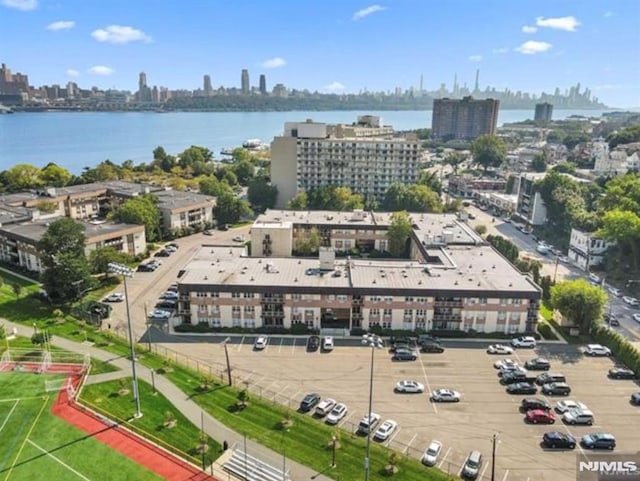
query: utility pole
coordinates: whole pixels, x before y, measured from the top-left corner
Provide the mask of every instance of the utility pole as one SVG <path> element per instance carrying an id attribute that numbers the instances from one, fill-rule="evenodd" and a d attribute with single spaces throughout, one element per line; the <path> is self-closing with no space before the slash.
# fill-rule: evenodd
<path id="1" fill-rule="evenodd" d="M 232 386 L 231 368 L 230 363 L 227 344 L 230 340 L 229 336 L 223 342 L 225 353 L 227 369 L 228 377 L 228 386 Z"/>
<path id="2" fill-rule="evenodd" d="M 491 476 L 491 481 L 495 481 L 495 465 L 496 445 L 496 439 L 497 435 L 493 433 L 492 442 L 492 455 Z"/>

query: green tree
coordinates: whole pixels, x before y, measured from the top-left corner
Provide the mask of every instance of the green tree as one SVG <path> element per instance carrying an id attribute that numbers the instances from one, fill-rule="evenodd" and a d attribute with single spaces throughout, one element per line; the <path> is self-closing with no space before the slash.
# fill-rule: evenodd
<path id="1" fill-rule="evenodd" d="M 602 221 L 603 223 L 602 228 L 597 231 L 597 235 L 611 241 L 617 242 L 624 253 L 631 256 L 633 265 L 636 269 L 640 268 L 640 216 L 634 212 L 615 209 L 605 213 Z"/>
<path id="2" fill-rule="evenodd" d="M 616 209 L 624 211 L 630 211 L 640 215 L 640 173 L 634 172 L 622 176 L 618 176 L 611 179 L 606 183 L 604 196 L 599 198 L 598 203 L 599 207 L 606 211 Z"/>
<path id="3" fill-rule="evenodd" d="M 607 300 L 607 296 L 600 287 L 591 285 L 585 279 L 577 279 L 579 280 L 561 282 L 551 288 L 551 302 L 554 308 L 558 309 L 563 316 L 576 323 L 580 330 L 580 334 L 587 335 L 590 331 L 602 317 L 604 306 Z"/>
<path id="4" fill-rule="evenodd" d="M 68 185 L 71 181 L 73 177 L 71 173 L 66 169 L 59 166 L 54 163 L 50 163 L 41 170 L 40 175 L 43 184 L 56 187 L 62 187 Z"/>
<path id="5" fill-rule="evenodd" d="M 474 229 L 477 234 L 481 235 L 481 236 L 486 234 L 487 232 L 487 226 L 485 225 L 476 225 Z"/>
<path id="6" fill-rule="evenodd" d="M 90 252 L 89 257 L 89 264 L 92 274 L 103 274 L 108 277 L 109 273 L 108 267 L 109 263 L 127 264 L 132 262 L 132 258 L 127 254 L 112 247 L 101 247 Z"/>
<path id="7" fill-rule="evenodd" d="M 218 225 L 238 222 L 241 218 L 250 216 L 252 212 L 247 201 L 238 199 L 235 195 L 228 193 L 224 193 L 216 198 L 216 205 L 214 209 L 214 214 L 217 221 Z"/>
<path id="8" fill-rule="evenodd" d="M 201 163 L 205 164 L 213 160 L 213 154 L 208 148 L 196 146 L 192 145 L 184 151 L 178 155 L 178 164 L 183 168 L 187 168 L 192 167 L 196 163 Z"/>
<path id="9" fill-rule="evenodd" d="M 431 190 L 439 194 L 442 192 L 442 186 L 439 178 L 439 174 L 436 172 L 430 172 L 425 170 L 421 172 L 417 183 L 426 186 Z"/>
<path id="10" fill-rule="evenodd" d="M 501 166 L 506 161 L 507 147 L 504 141 L 500 138 L 490 135 L 483 135 L 472 141 L 470 150 L 471 150 L 473 161 L 484 168 L 485 172 L 488 168 Z"/>
<path id="11" fill-rule="evenodd" d="M 568 150 L 573 150 L 577 145 L 582 144 L 588 142 L 591 138 L 589 135 L 583 132 L 568 132 L 562 141 L 562 142 Z"/>
<path id="12" fill-rule="evenodd" d="M 519 249 L 514 243 L 507 239 L 501 236 L 497 235 L 489 235 L 486 239 L 493 247 L 512 263 L 515 263 L 519 256 Z"/>
<path id="13" fill-rule="evenodd" d="M 468 159 L 467 154 L 457 151 L 453 151 L 448 154 L 444 159 L 444 163 L 451 166 L 455 175 L 456 174 L 460 165 Z"/>
<path id="14" fill-rule="evenodd" d="M 46 268 L 41 275 L 41 280 L 44 289 L 48 294 L 49 298 L 56 304 L 65 304 L 79 299 L 83 293 L 92 288 L 95 284 L 95 280 L 91 277 L 87 260 L 84 255 L 78 256 L 71 253 L 61 253 L 55 257 L 56 263 Z"/>
<path id="15" fill-rule="evenodd" d="M 11 287 L 13 292 L 16 297 L 16 298 L 20 298 L 21 295 L 23 290 L 22 285 L 18 283 L 12 283 Z"/>
<path id="16" fill-rule="evenodd" d="M 547 163 L 546 154 L 538 152 L 534 156 L 532 160 L 531 165 L 532 169 L 536 172 L 545 172 L 547 168 Z"/>
<path id="17" fill-rule="evenodd" d="M 278 191 L 277 187 L 270 185 L 265 177 L 256 177 L 249 182 L 247 194 L 248 199 L 254 211 L 258 212 L 262 212 L 266 209 L 274 207 L 277 199 Z"/>
<path id="18" fill-rule="evenodd" d="M 295 247 L 296 253 L 300 255 L 307 256 L 318 253 L 321 242 L 321 237 L 319 232 L 317 228 L 313 228 L 304 232 L 300 237 L 296 239 Z"/>
<path id="19" fill-rule="evenodd" d="M 251 156 L 250 152 L 246 149 L 241 147 L 240 147 L 233 149 L 233 150 L 231 154 L 234 162 L 249 161 L 251 160 Z"/>
<path id="20" fill-rule="evenodd" d="M 50 224 L 38 243 L 38 249 L 42 254 L 42 262 L 46 267 L 50 267 L 56 263 L 56 256 L 63 254 L 69 254 L 79 257 L 84 257 L 86 239 L 84 226 L 73 219 L 65 217 L 54 221 Z"/>
<path id="21" fill-rule="evenodd" d="M 575 165 L 569 162 L 562 162 L 555 165 L 552 169 L 552 171 L 559 173 L 564 173 L 573 175 L 574 173 L 575 175 Z"/>
<path id="22" fill-rule="evenodd" d="M 222 182 L 215 176 L 208 176 L 199 181 L 199 186 L 200 192 L 203 194 L 217 197 L 224 193 L 232 194 L 232 190 L 226 182 Z"/>
<path id="23" fill-rule="evenodd" d="M 36 332 L 38 333 L 34 333 L 31 337 L 31 340 L 32 344 L 42 347 L 45 343 L 46 341 L 46 337 L 44 333 L 42 332 Z"/>
<path id="24" fill-rule="evenodd" d="M 42 185 L 41 172 L 39 168 L 29 164 L 17 164 L 4 172 L 3 176 L 5 184 L 7 190 L 13 192 L 25 190 L 38 187 Z"/>
<path id="25" fill-rule="evenodd" d="M 149 195 L 140 196 L 132 198 L 123 203 L 114 213 L 114 217 L 119 221 L 125 223 L 143 225 L 145 226 L 145 235 L 148 242 L 154 242 L 160 238 L 160 212 L 154 200 L 153 196 Z"/>
<path id="26" fill-rule="evenodd" d="M 395 257 L 407 257 L 408 242 L 412 231 L 413 230 L 410 218 L 406 211 L 399 211 L 392 214 L 389 228 L 387 232 L 388 244 L 388 251 Z"/>
<path id="27" fill-rule="evenodd" d="M 247 186 L 250 180 L 254 177 L 255 173 L 255 168 L 253 164 L 248 160 L 242 160 L 237 162 L 233 166 L 233 171 L 236 176 L 238 183 L 243 186 Z"/>
<path id="28" fill-rule="evenodd" d="M 358 194 L 353 193 L 349 187 L 338 187 L 330 185 L 310 190 L 307 194 L 307 203 L 309 209 L 320 210 L 349 211 L 356 209 L 362 209 L 364 205 L 363 197 Z"/>
<path id="29" fill-rule="evenodd" d="M 405 210 L 411 212 L 442 212 L 442 204 L 439 196 L 425 185 L 417 184 L 412 184 L 408 186 L 400 183 L 393 183 L 387 190 L 385 194 L 384 207 L 390 211 L 394 211 Z"/>
<path id="30" fill-rule="evenodd" d="M 288 209 L 297 210 L 306 210 L 308 207 L 308 197 L 306 191 L 301 191 L 296 194 L 292 199 L 290 199 L 287 205 Z"/>
<path id="31" fill-rule="evenodd" d="M 613 133 L 608 135 L 606 139 L 609 144 L 609 147 L 612 149 L 622 144 L 626 144 L 640 141 L 640 125 L 635 125 L 633 126 L 627 127 L 618 132 Z"/>

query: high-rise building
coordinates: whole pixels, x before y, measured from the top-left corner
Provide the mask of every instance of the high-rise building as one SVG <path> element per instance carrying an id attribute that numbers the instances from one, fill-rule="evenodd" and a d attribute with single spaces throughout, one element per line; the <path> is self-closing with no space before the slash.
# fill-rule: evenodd
<path id="1" fill-rule="evenodd" d="M 266 95 L 267 91 L 266 82 L 266 78 L 265 74 L 261 74 L 259 78 L 259 88 L 260 94 L 265 95 Z"/>
<path id="2" fill-rule="evenodd" d="M 545 102 L 546 103 L 540 103 L 536 104 L 535 109 L 534 121 L 538 122 L 548 122 L 552 120 L 553 109 L 553 105 Z"/>
<path id="3" fill-rule="evenodd" d="M 349 187 L 353 191 L 364 196 L 366 201 L 382 200 L 387 189 L 394 183 L 412 184 L 418 180 L 421 155 L 421 145 L 416 136 L 394 137 L 393 127 L 383 126 L 379 116 L 360 116 L 354 125 L 333 125 L 311 121 L 285 123 L 284 134 L 275 138 L 271 144 L 271 174 L 272 184 L 278 187 L 277 205 L 282 207 L 299 192 L 330 185 Z"/>
<path id="4" fill-rule="evenodd" d="M 211 94 L 213 90 L 210 75 L 204 75 L 203 82 L 203 89 L 206 95 L 210 95 Z"/>
<path id="5" fill-rule="evenodd" d="M 145 72 L 141 72 L 139 75 L 139 91 L 142 91 L 147 85 L 146 73 Z"/>
<path id="6" fill-rule="evenodd" d="M 249 74 L 247 69 L 242 69 L 241 76 L 241 90 L 242 94 L 246 94 L 245 95 L 250 93 L 250 87 Z"/>
<path id="7" fill-rule="evenodd" d="M 138 91 L 136 94 L 136 100 L 140 102 L 148 102 L 152 101 L 152 90 L 148 87 L 146 73 L 144 72 L 140 72 L 139 77 L 139 83 L 138 81 L 139 86 Z"/>
<path id="8" fill-rule="evenodd" d="M 12 74 L 10 69 L 3 63 L 0 67 L 0 94 L 13 94 L 28 93 L 29 89 L 29 85 L 28 76 L 20 73 Z"/>
<path id="9" fill-rule="evenodd" d="M 460 100 L 447 98 L 434 100 L 432 123 L 432 139 L 439 141 L 445 141 L 457 139 L 462 140 L 472 140 L 484 134 L 495 135 L 499 106 L 499 101 L 494 99 L 476 100 L 469 96 Z"/>

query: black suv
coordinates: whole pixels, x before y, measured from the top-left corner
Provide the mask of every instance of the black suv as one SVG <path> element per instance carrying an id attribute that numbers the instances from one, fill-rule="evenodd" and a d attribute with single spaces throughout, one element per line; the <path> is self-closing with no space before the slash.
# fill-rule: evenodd
<path id="1" fill-rule="evenodd" d="M 539 398 L 524 398 L 521 403 L 521 411 L 525 412 L 531 410 L 542 410 L 546 412 L 550 412 L 552 408 L 550 404 L 546 400 Z"/>
<path id="2" fill-rule="evenodd" d="M 562 374 L 555 374 L 546 372 L 537 376 L 535 380 L 536 384 L 542 386 L 546 384 L 555 383 L 562 383 L 566 382 L 566 377 Z"/>
<path id="3" fill-rule="evenodd" d="M 576 446 L 576 439 L 571 435 L 559 432 L 548 432 L 543 435 L 542 443 L 544 447 L 554 449 L 574 449 Z"/>
<path id="4" fill-rule="evenodd" d="M 623 366 L 616 366 L 608 371 L 608 376 L 613 379 L 635 379 L 636 377 L 635 372 L 628 368 Z"/>
<path id="5" fill-rule="evenodd" d="M 499 382 L 503 385 L 507 385 L 522 382 L 530 382 L 531 378 L 529 377 L 527 372 L 523 371 L 516 370 L 512 371 L 506 373 L 501 377 Z"/>
<path id="6" fill-rule="evenodd" d="M 555 395 L 563 395 L 568 396 L 571 392 L 570 386 L 563 382 L 555 382 L 543 385 L 542 390 L 542 394 Z"/>
<path id="7" fill-rule="evenodd" d="M 415 361 L 417 358 L 416 354 L 413 351 L 405 349 L 397 349 L 392 357 L 393 362 L 394 361 Z"/>
<path id="8" fill-rule="evenodd" d="M 420 352 L 425 353 L 442 353 L 446 350 L 445 349 L 442 345 L 434 342 L 429 342 L 431 343 L 424 342 L 426 343 L 422 343 L 420 348 Z"/>
<path id="9" fill-rule="evenodd" d="M 319 347 L 320 343 L 320 340 L 318 336 L 314 335 L 313 335 L 308 338 L 307 345 L 307 350 L 310 351 L 317 351 Z"/>
<path id="10" fill-rule="evenodd" d="M 535 358 L 525 362 L 524 367 L 529 370 L 539 370 L 548 371 L 550 368 L 550 363 L 547 359 L 541 358 Z"/>
<path id="11" fill-rule="evenodd" d="M 311 393 L 306 395 L 303 399 L 300 404 L 299 410 L 302 412 L 308 412 L 315 406 L 319 403 L 321 398 L 320 394 L 316 393 Z"/>

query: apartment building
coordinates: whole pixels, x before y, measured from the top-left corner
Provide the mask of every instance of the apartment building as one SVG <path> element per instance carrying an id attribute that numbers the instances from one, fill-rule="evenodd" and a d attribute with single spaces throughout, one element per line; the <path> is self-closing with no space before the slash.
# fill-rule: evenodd
<path id="1" fill-rule="evenodd" d="M 592 231 L 591 233 L 572 228 L 570 238 L 570 243 L 568 256 L 577 266 L 585 271 L 589 272 L 592 267 L 603 263 L 605 253 L 612 244 L 604 239 L 597 237 Z"/>
<path id="2" fill-rule="evenodd" d="M 517 189 L 518 194 L 516 214 L 524 221 L 530 225 L 543 225 L 546 221 L 547 215 L 546 206 L 540 194 L 535 188 L 535 182 L 544 178 L 547 173 L 527 173 L 520 176 L 518 180 Z"/>
<path id="3" fill-rule="evenodd" d="M 349 246 L 385 250 L 392 213 L 268 211 L 257 219 L 252 232 L 252 255 L 248 256 L 243 248 L 223 246 L 204 246 L 188 265 L 178 283 L 180 297 L 179 314 L 184 323 L 206 323 L 214 327 L 273 327 L 290 328 L 297 323 L 316 329 L 369 329 L 373 327 L 414 330 L 473 330 L 481 332 L 534 332 L 537 321 L 540 291 L 531 279 L 518 271 L 465 224 L 450 214 L 412 214 L 411 256 L 406 259 L 384 259 L 368 257 L 335 256 Z M 322 244 L 319 257 L 291 257 L 296 240 L 310 229 L 321 231 Z M 283 238 L 287 247 L 281 249 Z"/>
<path id="4" fill-rule="evenodd" d="M 447 98 L 435 99 L 433 103 L 432 124 L 432 139 L 437 141 L 462 140 L 472 140 L 482 135 L 495 135 L 500 101 L 491 99 L 478 100 L 468 96 L 461 99 L 451 99 Z"/>
<path id="5" fill-rule="evenodd" d="M 381 200 L 389 186 L 396 182 L 407 184 L 414 183 L 418 180 L 421 155 L 421 144 L 415 136 L 395 137 L 392 127 L 382 125 L 378 116 L 360 116 L 354 125 L 332 125 L 308 120 L 304 122 L 287 122 L 282 136 L 275 137 L 271 144 L 271 174 L 272 184 L 278 187 L 277 207 L 283 207 L 299 192 L 330 185 L 345 186 L 364 196 L 366 200 Z"/>

